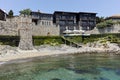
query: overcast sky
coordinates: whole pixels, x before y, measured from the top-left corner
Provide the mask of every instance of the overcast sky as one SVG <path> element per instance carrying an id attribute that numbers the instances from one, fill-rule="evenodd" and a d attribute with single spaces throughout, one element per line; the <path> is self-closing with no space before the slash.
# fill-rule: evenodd
<path id="1" fill-rule="evenodd" d="M 96 15 L 100 16 L 104 16 L 105 17 L 110 16 L 116 14 L 120 14 L 120 0 L 0 0 L 0 8 L 6 11 L 7 12 L 12 9 L 15 15 L 18 15 L 20 10 L 24 9 L 29 8 L 34 11 L 36 11 L 40 10 L 41 12 L 48 13 L 53 13 L 55 11 L 62 11 L 77 12 L 92 12 L 99 13 Z"/>

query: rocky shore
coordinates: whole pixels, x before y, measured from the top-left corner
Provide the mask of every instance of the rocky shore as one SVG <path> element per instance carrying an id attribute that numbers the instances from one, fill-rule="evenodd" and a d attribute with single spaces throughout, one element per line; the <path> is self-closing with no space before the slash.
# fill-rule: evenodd
<path id="1" fill-rule="evenodd" d="M 101 53 L 114 54 L 119 55 L 120 53 L 120 48 L 118 44 L 112 43 L 107 42 L 107 44 L 102 44 L 98 42 L 94 42 L 96 43 L 89 43 L 80 48 L 71 47 L 63 44 L 58 46 L 43 45 L 39 46 L 34 46 L 34 50 L 21 50 L 17 47 L 13 47 L 6 45 L 0 45 L 0 62 L 4 62 L 18 59 L 23 59 L 35 57 L 42 56 L 56 55 L 65 54 L 71 54 L 82 53 L 86 54 L 84 53 L 91 53 L 89 54 L 96 53 Z"/>

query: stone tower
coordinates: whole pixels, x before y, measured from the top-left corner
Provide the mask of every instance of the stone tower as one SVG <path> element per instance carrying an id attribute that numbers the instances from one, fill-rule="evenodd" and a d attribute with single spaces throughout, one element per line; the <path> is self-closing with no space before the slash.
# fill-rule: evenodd
<path id="1" fill-rule="evenodd" d="M 32 23 L 30 17 L 26 16 L 27 17 L 23 16 L 20 16 L 19 18 L 20 22 L 19 20 L 18 33 L 19 37 L 20 35 L 19 49 L 24 50 L 33 50 L 33 44 L 32 40 L 33 42 L 32 37 Z"/>

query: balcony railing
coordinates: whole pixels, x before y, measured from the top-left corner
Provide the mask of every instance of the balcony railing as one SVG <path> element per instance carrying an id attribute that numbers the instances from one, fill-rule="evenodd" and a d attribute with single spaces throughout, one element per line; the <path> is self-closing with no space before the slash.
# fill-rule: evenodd
<path id="1" fill-rule="evenodd" d="M 39 16 L 32 16 L 33 19 L 39 19 Z"/>

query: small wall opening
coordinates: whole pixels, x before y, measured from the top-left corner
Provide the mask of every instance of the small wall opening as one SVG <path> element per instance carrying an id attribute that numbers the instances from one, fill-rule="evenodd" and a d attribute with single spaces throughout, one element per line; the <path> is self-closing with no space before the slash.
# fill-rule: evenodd
<path id="1" fill-rule="evenodd" d="M 37 25 L 38 25 L 38 20 L 37 19 L 33 19 L 32 22 L 36 23 L 34 24 Z"/>

